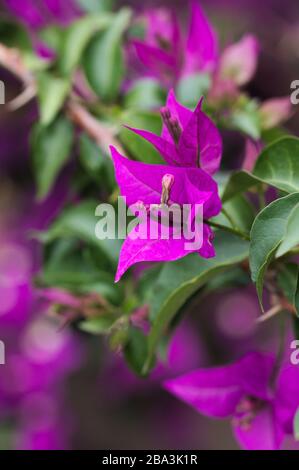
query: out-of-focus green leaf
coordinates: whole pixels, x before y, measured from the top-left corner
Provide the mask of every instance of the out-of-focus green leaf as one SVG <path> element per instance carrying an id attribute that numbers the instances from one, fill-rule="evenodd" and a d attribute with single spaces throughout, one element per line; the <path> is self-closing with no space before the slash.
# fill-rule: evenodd
<path id="1" fill-rule="evenodd" d="M 142 371 L 146 374 L 149 370 L 159 341 L 169 326 L 175 315 L 184 304 L 196 291 L 210 280 L 220 273 L 244 260 L 248 255 L 249 243 L 225 232 L 216 232 L 214 244 L 217 254 L 215 258 L 207 259 L 200 258 L 196 253 L 174 262 L 165 264 L 162 269 L 148 296 L 148 303 L 151 309 L 152 328 L 148 340 L 148 355 Z"/>
<path id="2" fill-rule="evenodd" d="M 269 264 L 273 259 L 280 245 L 285 237 L 290 216 L 295 207 L 299 205 L 299 193 L 294 193 L 274 201 L 259 213 L 254 222 L 251 230 L 250 239 L 250 264 L 252 279 L 256 284 L 257 292 L 262 307 L 262 299 L 264 275 Z"/>
<path id="3" fill-rule="evenodd" d="M 282 191 L 290 193 L 299 191 L 299 139 L 295 137 L 284 137 L 266 147 L 258 158 L 252 174 L 244 171 L 238 172 L 233 175 L 228 182 L 223 195 L 223 201 L 226 201 L 240 192 L 244 192 L 253 187 L 262 183 L 265 183 Z"/>
<path id="4" fill-rule="evenodd" d="M 194 108 L 202 96 L 205 96 L 210 87 L 211 83 L 211 78 L 209 74 L 205 73 L 189 75 L 180 79 L 176 91 L 178 100 L 187 107 Z"/>
<path id="5" fill-rule="evenodd" d="M 62 107 L 68 94 L 70 90 L 71 84 L 69 79 L 52 76 L 51 73 L 43 72 L 39 74 L 37 82 L 38 90 L 38 96 L 40 108 L 40 115 L 41 125 L 47 126 L 53 121 Z"/>
<path id="6" fill-rule="evenodd" d="M 108 13 L 100 13 L 102 14 L 93 15 L 84 17 L 72 23 L 69 27 L 64 30 L 59 51 L 58 64 L 58 68 L 62 74 L 70 74 L 78 65 L 89 42 L 96 33 L 108 27 L 112 20 L 112 15 Z"/>
<path id="7" fill-rule="evenodd" d="M 234 111 L 231 117 L 231 123 L 233 127 L 239 130 L 255 140 L 258 140 L 261 136 L 261 121 L 259 112 L 258 107 L 256 103 L 252 101 L 248 101 L 239 108 Z"/>
<path id="8" fill-rule="evenodd" d="M 76 0 L 80 8 L 89 13 L 97 13 L 109 10 L 111 10 L 113 6 L 114 0 Z"/>
<path id="9" fill-rule="evenodd" d="M 8 20 L 4 18 L 1 18 L 0 23 L 0 42 L 4 44 L 9 47 L 14 47 L 24 51 L 32 50 L 32 43 L 29 35 L 25 28 L 19 23 Z"/>
<path id="10" fill-rule="evenodd" d="M 238 195 L 231 199 L 223 205 L 225 212 L 221 212 L 218 216 L 213 218 L 212 220 L 217 223 L 230 227 L 236 227 L 246 232 L 250 231 L 253 222 L 255 217 L 255 212 L 254 208 L 250 202 L 242 195 Z M 229 214 L 229 218 L 224 214 L 226 213 Z"/>
<path id="11" fill-rule="evenodd" d="M 105 31 L 98 34 L 93 38 L 84 55 L 83 62 L 86 77 L 90 85 L 97 95 L 105 101 L 113 101 L 119 93 L 120 86 L 125 72 L 122 45 L 122 37 L 130 22 L 131 14 L 130 9 L 123 8 L 115 15 L 111 24 Z"/>
<path id="12" fill-rule="evenodd" d="M 79 157 L 81 164 L 88 174 L 90 178 L 94 179 L 98 183 L 99 187 L 104 185 L 111 191 L 115 185 L 114 168 L 110 157 L 105 154 L 86 134 L 81 134 L 80 138 L 79 153 Z"/>
<path id="13" fill-rule="evenodd" d="M 145 109 L 151 110 L 162 106 L 165 101 L 166 97 L 165 91 L 161 87 L 157 81 L 150 78 L 144 78 L 135 82 L 126 95 L 124 99 L 124 105 L 126 108 Z"/>
<path id="14" fill-rule="evenodd" d="M 79 323 L 79 328 L 83 331 L 92 334 L 107 334 L 115 321 L 115 317 L 110 314 L 106 314 L 96 317 L 90 318 Z"/>
<path id="15" fill-rule="evenodd" d="M 53 186 L 60 171 L 64 167 L 70 156 L 73 138 L 73 127 L 69 121 L 62 117 L 60 117 L 47 127 L 38 125 L 34 128 L 32 136 L 32 152 L 34 172 L 37 185 L 37 198 L 42 201 L 49 193 Z"/>
<path id="16" fill-rule="evenodd" d="M 285 236 L 276 253 L 276 257 L 282 256 L 299 244 L 299 204 L 293 208 L 293 209 L 288 218 L 288 222 L 287 223 Z"/>
<path id="17" fill-rule="evenodd" d="M 119 136 L 122 143 L 129 151 L 135 159 L 148 163 L 163 163 L 163 159 L 151 144 L 141 137 L 137 135 L 123 126 Z M 129 126 L 147 130 L 160 135 L 162 125 L 159 114 L 147 111 L 138 111 L 132 112 L 127 112 L 122 114 L 121 119 L 122 124 Z"/>
<path id="18" fill-rule="evenodd" d="M 146 338 L 144 334 L 141 330 L 136 328 L 132 326 L 129 328 L 128 333 L 127 342 L 124 349 L 124 354 L 126 361 L 131 369 L 138 375 L 143 375 L 143 366 L 147 356 L 147 342 Z"/>
<path id="19" fill-rule="evenodd" d="M 84 200 L 83 202 L 68 208 L 63 211 L 46 232 L 39 233 L 39 237 L 43 242 L 48 243 L 59 238 L 77 238 L 98 249 L 102 254 L 102 256 L 108 258 L 113 268 L 117 263 L 118 257 L 121 244 L 121 240 L 115 239 L 108 239 L 100 240 L 96 237 L 95 230 L 98 219 L 95 215 L 95 210 L 99 203 L 94 200 Z"/>
<path id="20" fill-rule="evenodd" d="M 42 270 L 37 279 L 37 283 L 42 286 L 57 286 L 79 294 L 97 293 L 102 296 L 114 305 L 120 305 L 123 300 L 123 290 L 121 284 L 114 284 L 114 271 L 115 267 L 111 265 L 111 261 L 101 256 L 95 257 L 95 253 L 93 249 L 89 247 L 82 247 L 78 241 L 72 238 L 68 239 L 61 238 L 49 244 L 44 247 L 44 260 Z"/>
<path id="21" fill-rule="evenodd" d="M 277 278 L 278 285 L 281 289 L 283 291 L 284 295 L 291 305 L 293 305 L 296 311 L 297 317 L 299 317 L 299 268 L 298 264 L 292 263 L 285 263 L 280 269 Z"/>
<path id="22" fill-rule="evenodd" d="M 59 26 L 55 25 L 52 25 L 42 29 L 39 33 L 39 36 L 42 42 L 46 44 L 48 47 L 54 51 L 58 52 L 60 50 L 63 40 L 63 36 L 64 32 Z"/>

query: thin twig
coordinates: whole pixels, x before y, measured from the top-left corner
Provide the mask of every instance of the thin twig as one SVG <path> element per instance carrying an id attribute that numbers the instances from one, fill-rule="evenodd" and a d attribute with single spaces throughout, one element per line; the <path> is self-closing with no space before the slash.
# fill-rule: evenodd
<path id="1" fill-rule="evenodd" d="M 284 308 L 282 305 L 278 304 L 279 305 L 275 305 L 272 307 L 265 313 L 259 317 L 258 318 L 256 321 L 257 323 L 261 323 L 273 317 L 285 309 Z"/>
<path id="2" fill-rule="evenodd" d="M 67 111 L 70 119 L 90 136 L 105 152 L 109 154 L 109 146 L 114 145 L 121 153 L 123 150 L 119 142 L 115 137 L 115 130 L 110 126 L 105 126 L 91 114 L 87 111 L 83 105 L 78 102 L 72 94 L 67 103 Z M 24 84 L 24 91 L 8 104 L 8 109 L 12 111 L 17 109 L 36 96 L 37 90 L 35 79 L 33 75 L 27 68 L 23 60 L 20 52 L 16 49 L 0 44 L 0 64 L 17 77 Z"/>
<path id="3" fill-rule="evenodd" d="M 234 228 L 217 223 L 210 220 L 206 220 L 205 218 L 204 223 L 205 223 L 210 226 L 216 228 L 232 233 L 246 240 L 250 241 L 250 237 L 247 233 L 240 230 L 241 229 Z"/>

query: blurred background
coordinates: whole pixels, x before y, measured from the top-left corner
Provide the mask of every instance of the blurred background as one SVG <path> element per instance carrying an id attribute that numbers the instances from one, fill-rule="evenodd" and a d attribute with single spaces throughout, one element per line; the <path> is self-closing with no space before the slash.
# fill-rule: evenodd
<path id="1" fill-rule="evenodd" d="M 61 208 L 68 196 L 70 176 L 74 162 L 70 163 L 61 174 L 51 194 L 41 203 L 36 202 L 29 143 L 30 129 L 37 119 L 37 105 L 33 100 L 12 113 L 0 104 L 0 340 L 4 341 L 6 349 L 6 364 L 0 366 L 0 449 L 237 449 L 229 423 L 212 421 L 202 417 L 164 391 L 161 384 L 164 379 L 199 367 L 227 361 L 257 345 L 276 347 L 274 338 L 277 326 L 275 321 L 257 330 L 255 321 L 260 312 L 254 290 L 241 283 L 238 288 L 225 287 L 222 292 L 209 295 L 202 303 L 200 294 L 193 297 L 187 308 L 188 313 L 175 331 L 164 363 L 159 364 L 148 379 L 139 379 L 128 369 L 119 353 L 110 351 L 105 338 L 90 335 L 68 326 L 61 329 L 53 315 L 49 314 L 49 302 L 40 296 L 36 284 L 41 264 L 42 250 L 40 244 L 29 235 L 34 231 L 45 229 Z M 254 0 L 202 0 L 201 4 L 219 34 L 222 44 L 228 44 L 246 32 L 255 34 L 262 45 L 257 73 L 248 87 L 248 94 L 261 99 L 290 95 L 290 83 L 299 78 L 299 8 L 297 0 L 269 0 L 265 2 Z M 56 1 L 58 14 L 49 11 L 50 1 L 34 0 L 1 0 L 0 35 L 9 37 L 11 30 L 4 25 L 4 19 L 18 20 L 28 28 L 35 28 L 34 10 L 38 10 L 43 22 L 58 25 L 62 28 L 81 14 L 80 5 L 73 0 Z M 122 5 L 130 5 L 139 12 L 157 6 L 176 8 L 180 18 L 186 20 L 186 1 L 123 1 L 113 3 L 115 11 Z M 6 70 L 0 67 L 0 78 L 6 85 L 6 102 L 19 94 L 22 85 Z M 287 125 L 289 130 L 298 136 L 299 114 L 295 112 Z M 242 153 L 242 144 L 235 135 L 229 135 L 229 142 L 235 153 Z"/>

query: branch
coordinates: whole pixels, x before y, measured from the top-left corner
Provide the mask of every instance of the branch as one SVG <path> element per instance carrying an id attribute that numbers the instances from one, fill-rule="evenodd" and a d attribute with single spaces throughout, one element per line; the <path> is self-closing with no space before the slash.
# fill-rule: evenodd
<path id="1" fill-rule="evenodd" d="M 66 108 L 69 117 L 74 123 L 88 134 L 105 152 L 109 154 L 109 146 L 114 145 L 120 152 L 124 151 L 115 136 L 115 130 L 111 127 L 105 126 L 85 109 L 82 104 L 80 104 L 72 94 L 67 103 Z M 14 111 L 25 104 L 36 96 L 37 92 L 37 88 L 35 79 L 33 75 L 26 66 L 23 60 L 21 53 L 16 49 L 0 44 L 0 64 L 18 78 L 24 84 L 24 91 L 8 104 L 8 109 Z"/>

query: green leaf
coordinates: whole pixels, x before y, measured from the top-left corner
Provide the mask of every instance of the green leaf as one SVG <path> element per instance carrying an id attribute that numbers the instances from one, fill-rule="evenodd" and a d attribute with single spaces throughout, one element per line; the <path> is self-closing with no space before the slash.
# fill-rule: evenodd
<path id="1" fill-rule="evenodd" d="M 233 115 L 231 119 L 233 126 L 253 139 L 258 140 L 261 136 L 261 129 L 259 116 L 257 112 L 250 112 L 242 110 L 237 110 Z"/>
<path id="2" fill-rule="evenodd" d="M 289 216 L 287 224 L 286 231 L 284 238 L 277 251 L 276 258 L 282 256 L 299 244 L 299 204 L 294 207 Z"/>
<path id="3" fill-rule="evenodd" d="M 114 305 L 120 305 L 123 300 L 123 290 L 121 284 L 114 284 L 114 273 L 115 267 L 111 265 L 111 261 L 100 256 L 98 260 L 93 249 L 89 247 L 82 247 L 82 245 L 78 240 L 61 238 L 45 246 L 44 247 L 44 258 L 41 271 L 36 280 L 38 285 L 50 287 L 53 286 L 63 288 L 79 294 L 97 293 L 102 296 Z"/>
<path id="4" fill-rule="evenodd" d="M 147 356 L 147 342 L 146 337 L 141 330 L 134 327 L 129 327 L 128 333 L 127 342 L 124 349 L 124 354 L 126 361 L 131 369 L 138 375 L 143 375 L 143 366 Z"/>
<path id="5" fill-rule="evenodd" d="M 133 85 L 127 93 L 124 99 L 124 104 L 125 108 L 143 109 L 148 110 L 154 109 L 162 106 L 165 101 L 166 97 L 165 91 L 161 88 L 160 84 L 156 80 L 149 78 L 145 78 L 135 81 Z"/>
<path id="6" fill-rule="evenodd" d="M 98 317 L 94 317 L 81 322 L 78 325 L 81 330 L 87 333 L 98 335 L 101 334 L 105 334 L 109 333 L 111 327 L 115 321 L 116 319 L 113 315 L 109 314 L 105 314 Z"/>
<path id="7" fill-rule="evenodd" d="M 189 75 L 180 79 L 177 86 L 177 96 L 179 101 L 186 106 L 192 108 L 196 106 L 200 98 L 206 94 L 210 87 L 211 83 L 211 79 L 210 74 L 204 73 Z"/>
<path id="8" fill-rule="evenodd" d="M 63 34 L 64 32 L 59 26 L 55 25 L 51 25 L 39 31 L 39 36 L 42 42 L 44 43 L 50 48 L 57 52 L 59 52 L 60 49 L 62 45 L 63 39 Z"/>
<path id="9" fill-rule="evenodd" d="M 121 240 L 116 239 L 110 239 L 98 240 L 95 234 L 95 228 L 98 221 L 97 217 L 95 215 L 95 210 L 99 203 L 94 200 L 85 200 L 74 206 L 68 208 L 63 211 L 46 232 L 40 233 L 39 237 L 43 242 L 48 243 L 59 238 L 67 238 L 74 237 L 85 242 L 101 251 L 102 255 L 107 258 L 108 258 L 114 268 L 117 263 L 121 242 Z"/>
<path id="10" fill-rule="evenodd" d="M 74 69 L 78 66 L 89 42 L 96 33 L 108 27 L 112 20 L 112 15 L 108 13 L 103 13 L 95 15 L 87 16 L 82 18 L 74 22 L 67 28 L 63 32 L 59 51 L 58 64 L 58 68 L 62 74 L 68 75 L 72 73 Z"/>
<path id="11" fill-rule="evenodd" d="M 62 107 L 66 99 L 71 87 L 70 79 L 52 76 L 50 73 L 43 72 L 39 74 L 37 82 L 38 91 L 38 95 L 40 110 L 40 120 L 42 125 L 47 126 L 54 120 Z"/>
<path id="12" fill-rule="evenodd" d="M 178 311 L 191 296 L 201 287 L 214 277 L 225 270 L 243 261 L 248 255 L 249 244 L 233 235 L 223 232 L 216 232 L 214 243 L 217 255 L 215 258 L 207 259 L 200 258 L 196 253 L 174 262 L 165 264 L 162 268 L 160 274 L 152 288 L 149 294 L 148 303 L 151 307 L 152 328 L 148 340 L 148 354 L 146 362 L 144 366 L 143 372 L 147 373 L 151 365 L 155 351 L 160 340 Z"/>
<path id="13" fill-rule="evenodd" d="M 92 40 L 84 55 L 83 64 L 87 80 L 92 88 L 99 97 L 105 101 L 109 102 L 114 100 L 117 96 L 125 73 L 122 45 L 122 37 L 130 22 L 131 14 L 130 9 L 124 8 L 115 16 L 111 25 L 103 32 L 96 35 Z"/>
<path id="14" fill-rule="evenodd" d="M 225 208 L 225 212 L 221 212 L 218 216 L 213 218 L 212 220 L 217 223 L 230 227 L 235 226 L 245 232 L 249 232 L 255 217 L 255 212 L 254 208 L 250 202 L 244 196 L 239 194 L 222 205 L 224 210 Z M 228 218 L 225 214 L 226 213 L 229 214 L 230 220 Z"/>
<path id="15" fill-rule="evenodd" d="M 252 174 L 244 171 L 235 173 L 230 179 L 223 194 L 223 201 L 226 201 L 238 193 L 247 191 L 249 189 L 262 183 L 265 183 L 278 189 L 285 192 L 290 193 L 299 191 L 299 139 L 295 137 L 284 137 L 271 144 L 263 150 L 258 159 Z"/>
<path id="16" fill-rule="evenodd" d="M 163 163 L 163 160 L 161 156 L 150 143 L 138 135 L 123 127 L 119 136 L 121 141 L 135 159 L 148 163 Z M 147 130 L 160 135 L 162 125 L 160 116 L 156 113 L 145 111 L 136 111 L 134 112 L 127 112 L 122 114 L 121 118 L 121 122 L 129 126 Z"/>
<path id="17" fill-rule="evenodd" d="M 29 35 L 24 26 L 19 23 L 9 20 L 4 17 L 0 18 L 0 42 L 4 44 L 9 47 L 14 47 L 19 49 L 23 51 L 28 51 L 32 50 L 32 43 Z"/>
<path id="18" fill-rule="evenodd" d="M 299 441 L 299 408 L 298 408 L 294 418 L 294 439 L 297 441 Z"/>
<path id="19" fill-rule="evenodd" d="M 32 136 L 32 151 L 33 165 L 37 186 L 37 198 L 42 201 L 49 193 L 53 186 L 60 171 L 64 167 L 70 156 L 73 139 L 73 127 L 71 123 L 63 117 L 60 117 L 48 127 L 43 127 L 39 125 L 35 126 Z"/>
<path id="20" fill-rule="evenodd" d="M 76 0 L 79 6 L 85 11 L 89 13 L 97 13 L 109 10 L 113 7 L 114 0 Z"/>
<path id="21" fill-rule="evenodd" d="M 294 193 L 274 201 L 259 213 L 254 222 L 251 230 L 250 255 L 250 264 L 252 279 L 256 284 L 258 296 L 262 307 L 262 299 L 264 275 L 269 264 L 273 259 L 278 248 L 284 239 L 286 232 L 289 218 L 293 210 L 299 203 L 299 193 Z"/>
<path id="22" fill-rule="evenodd" d="M 115 185 L 114 168 L 110 157 L 105 154 L 96 144 L 94 141 L 89 138 L 86 134 L 82 133 L 80 137 L 79 144 L 79 158 L 82 166 L 88 174 L 90 178 L 96 181 L 98 185 L 103 185 L 109 189 L 107 190 L 113 190 Z"/>
<path id="23" fill-rule="evenodd" d="M 296 314 L 299 319 L 299 268 L 298 264 L 292 263 L 285 263 L 278 273 L 277 281 L 279 286 L 282 290 L 286 298 L 295 309 Z M 298 328 L 298 319 L 294 319 L 296 320 L 296 328 Z"/>

